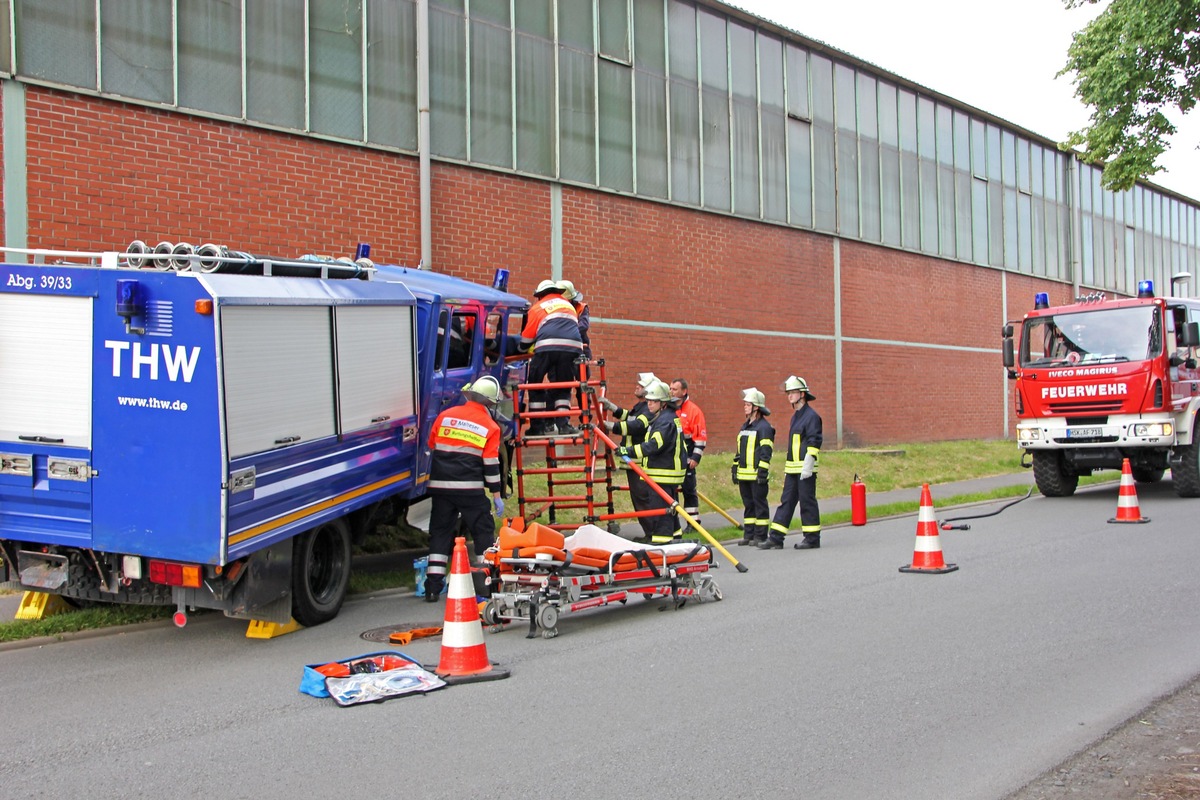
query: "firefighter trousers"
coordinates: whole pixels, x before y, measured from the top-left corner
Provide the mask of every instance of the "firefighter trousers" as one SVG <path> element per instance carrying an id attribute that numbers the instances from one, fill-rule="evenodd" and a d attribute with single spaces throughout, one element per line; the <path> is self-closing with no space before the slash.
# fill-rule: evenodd
<path id="1" fill-rule="evenodd" d="M 540 352 L 536 347 L 529 366 L 527 380 L 529 384 L 539 383 L 548 378 L 552 383 L 579 381 L 579 373 L 575 360 L 581 353 L 570 351 L 560 351 Z M 559 410 L 564 411 L 571 407 L 571 389 L 529 390 L 528 410 L 532 412 Z M 546 425 L 553 426 L 557 420 L 551 419 L 544 419 Z M 567 419 L 563 418 L 557 421 L 565 423 Z"/>
<path id="2" fill-rule="evenodd" d="M 786 474 L 780 502 L 770 526 L 769 536 L 773 541 L 782 542 L 789 530 L 797 504 L 800 510 L 801 529 L 806 541 L 819 542 L 821 530 L 819 507 L 816 496 L 816 474 L 802 480 L 799 474 Z"/>
<path id="3" fill-rule="evenodd" d="M 472 538 L 475 555 L 480 557 L 494 542 L 494 524 L 491 499 L 482 491 L 450 491 L 435 493 L 431 491 L 430 530 L 430 549 L 426 577 L 426 593 L 432 591 L 435 598 L 440 592 L 446 577 L 455 537 L 458 533 L 460 518 L 462 522 L 462 535 Z"/>
<path id="4" fill-rule="evenodd" d="M 738 483 L 744 508 L 743 525 L 743 538 L 748 540 L 763 541 L 767 538 L 768 530 L 770 526 L 770 508 L 768 498 L 768 485 L 760 483 L 756 480 L 739 480 Z"/>

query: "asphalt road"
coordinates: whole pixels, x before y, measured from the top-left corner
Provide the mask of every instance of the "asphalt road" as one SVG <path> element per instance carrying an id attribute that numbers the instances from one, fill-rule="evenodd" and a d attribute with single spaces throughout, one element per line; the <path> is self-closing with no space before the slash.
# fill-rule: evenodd
<path id="1" fill-rule="evenodd" d="M 526 639 L 520 629 L 485 636 L 490 658 L 511 670 L 510 679 L 346 709 L 297 693 L 302 665 L 385 649 L 358 636 L 373 627 L 440 622 L 440 609 L 402 594 L 350 602 L 335 622 L 269 641 L 246 640 L 244 622 L 201 617 L 181 631 L 165 626 L 0 653 L 0 699 L 7 741 L 0 758 L 0 798 L 71 797 L 118 791 L 123 797 L 363 797 L 366 793 L 431 798 L 685 796 L 691 798 L 1002 798 L 1200 673 L 1197 500 L 1180 500 L 1165 483 L 1138 489 L 1145 525 L 1110 525 L 1118 490 L 1114 483 L 1060 501 L 1034 497 L 960 531 L 941 532 L 944 557 L 961 568 L 947 575 L 901 574 L 913 555 L 915 520 L 912 516 L 829 530 L 819 552 L 733 550 L 751 569 L 743 575 L 726 566 L 716 572 L 726 600 L 659 612 L 660 600 L 563 616 L 558 639 Z M 402 650 L 428 665 L 439 660 L 438 640 L 418 640 Z M 986 513 L 1000 504 L 940 514 Z"/>

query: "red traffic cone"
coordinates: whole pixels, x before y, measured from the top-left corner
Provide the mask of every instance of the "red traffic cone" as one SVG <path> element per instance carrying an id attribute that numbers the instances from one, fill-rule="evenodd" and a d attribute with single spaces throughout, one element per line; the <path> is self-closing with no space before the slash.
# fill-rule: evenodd
<path id="1" fill-rule="evenodd" d="M 958 570 L 958 565 L 945 563 L 940 545 L 940 539 L 928 483 L 923 484 L 918 517 L 913 560 L 911 565 L 898 568 L 900 572 L 941 574 Z"/>
<path id="2" fill-rule="evenodd" d="M 497 668 L 488 658 L 464 537 L 456 537 L 449 577 L 440 660 L 435 673 L 449 683 L 473 680 L 488 680 L 509 677 L 508 671 Z"/>
<path id="3" fill-rule="evenodd" d="M 1145 523 L 1151 520 L 1141 515 L 1129 458 L 1123 460 L 1116 517 L 1109 519 L 1108 523 Z"/>

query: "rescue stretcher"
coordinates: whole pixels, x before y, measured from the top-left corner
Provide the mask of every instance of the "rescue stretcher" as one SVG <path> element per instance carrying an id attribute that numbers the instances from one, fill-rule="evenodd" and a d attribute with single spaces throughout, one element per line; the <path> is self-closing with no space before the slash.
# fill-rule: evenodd
<path id="1" fill-rule="evenodd" d="M 709 571 L 717 567 L 711 546 L 697 542 L 674 543 L 661 546 L 642 546 L 589 524 L 581 526 L 570 536 L 534 522 L 524 531 L 502 526 L 496 545 L 486 553 L 493 579 L 492 593 L 483 610 L 483 622 L 495 633 L 507 622 L 529 621 L 528 637 L 555 638 L 559 616 L 615 603 L 625 603 L 632 596 L 671 598 L 676 608 L 681 608 L 689 599 L 721 601 L 722 593 Z"/>

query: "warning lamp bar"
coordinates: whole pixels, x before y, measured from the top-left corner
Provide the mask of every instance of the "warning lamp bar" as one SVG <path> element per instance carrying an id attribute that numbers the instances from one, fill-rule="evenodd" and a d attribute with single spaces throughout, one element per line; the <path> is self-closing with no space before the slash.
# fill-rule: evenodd
<path id="1" fill-rule="evenodd" d="M 149 580 L 154 583 L 192 588 L 199 588 L 201 584 L 201 566 L 150 559 L 149 564 Z"/>

